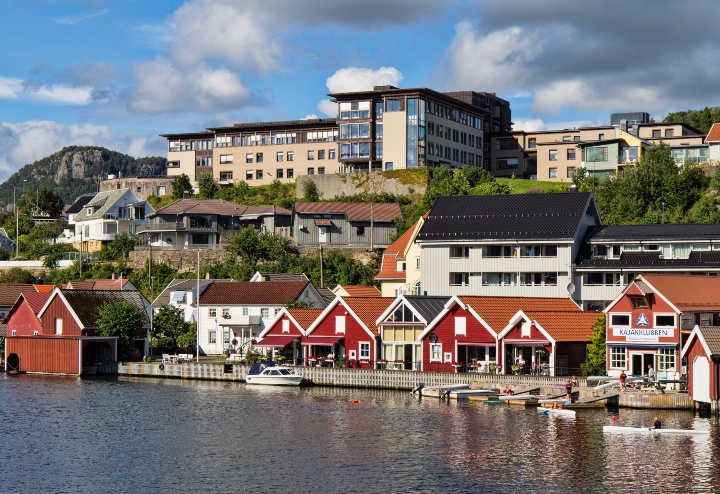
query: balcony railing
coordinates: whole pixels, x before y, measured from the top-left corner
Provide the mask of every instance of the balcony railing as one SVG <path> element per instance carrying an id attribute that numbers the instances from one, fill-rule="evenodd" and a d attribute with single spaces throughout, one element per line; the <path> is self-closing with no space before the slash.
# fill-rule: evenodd
<path id="1" fill-rule="evenodd" d="M 136 233 L 153 232 L 180 231 L 183 231 L 187 229 L 183 223 L 150 223 L 146 224 L 138 225 L 136 229 Z"/>

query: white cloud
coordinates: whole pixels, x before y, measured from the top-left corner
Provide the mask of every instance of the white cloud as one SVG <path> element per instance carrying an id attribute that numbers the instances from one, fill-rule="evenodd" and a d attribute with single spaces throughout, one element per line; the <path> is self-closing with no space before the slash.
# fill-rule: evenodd
<path id="1" fill-rule="evenodd" d="M 25 92 L 29 98 L 55 103 L 79 105 L 86 105 L 92 101 L 93 88 L 89 87 L 75 87 L 57 84 L 59 85 L 43 85 L 37 86 L 33 85 L 27 86 Z"/>
<path id="2" fill-rule="evenodd" d="M 309 114 L 300 120 L 312 120 L 320 118 L 317 116 L 319 115 L 314 114 Z"/>
<path id="3" fill-rule="evenodd" d="M 281 49 L 275 35 L 271 34 L 270 27 L 266 26 L 244 8 L 244 4 L 240 2 L 227 3 L 208 0 L 198 0 L 188 2 L 175 11 L 171 19 L 173 27 L 173 37 L 170 43 L 170 56 L 174 63 L 188 67 L 207 60 L 219 60 L 230 64 L 238 68 L 250 68 L 264 74 L 278 69 Z"/>
<path id="4" fill-rule="evenodd" d="M 202 64 L 191 70 L 182 71 L 169 59 L 159 58 L 153 61 L 140 64 L 135 67 L 135 74 L 137 85 L 131 105 L 132 110 L 158 113 L 183 110 L 208 111 L 226 109 L 247 102 L 251 95 L 237 75 L 225 68 L 213 69 Z"/>
<path id="5" fill-rule="evenodd" d="M 0 77 L 0 98 L 5 99 L 17 99 L 22 90 L 23 83 L 22 79 L 14 78 Z"/>
<path id="6" fill-rule="evenodd" d="M 403 77 L 402 73 L 394 67 L 382 67 L 376 70 L 358 67 L 347 67 L 338 70 L 333 75 L 326 79 L 326 84 L 330 92 L 335 93 L 344 92 L 365 91 L 372 90 L 374 85 L 389 85 L 398 86 Z"/>
<path id="7" fill-rule="evenodd" d="M 337 117 L 338 112 L 337 107 L 337 103 L 335 103 L 330 100 L 321 100 L 317 105 L 317 109 L 323 114 L 327 117 Z"/>
<path id="8" fill-rule="evenodd" d="M 53 21 L 59 24 L 70 25 L 74 25 L 82 23 L 86 21 L 97 17 L 102 16 L 108 13 L 108 9 L 102 9 L 92 13 L 88 14 L 84 14 L 70 15 L 59 18 L 52 19 Z"/>

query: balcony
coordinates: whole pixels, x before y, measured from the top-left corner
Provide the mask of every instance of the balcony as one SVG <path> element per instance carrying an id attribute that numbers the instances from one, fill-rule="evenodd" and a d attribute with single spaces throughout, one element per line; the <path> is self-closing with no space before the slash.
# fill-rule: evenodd
<path id="1" fill-rule="evenodd" d="M 180 231 L 185 231 L 186 229 L 184 223 L 152 223 L 137 225 L 136 229 L 136 233 L 157 232 Z"/>
<path id="2" fill-rule="evenodd" d="M 226 315 L 219 314 L 218 320 L 218 324 L 226 326 L 234 325 L 241 326 L 259 326 L 261 323 L 261 319 L 262 319 L 260 315 L 236 315 L 231 312 L 229 317 L 224 316 Z"/>

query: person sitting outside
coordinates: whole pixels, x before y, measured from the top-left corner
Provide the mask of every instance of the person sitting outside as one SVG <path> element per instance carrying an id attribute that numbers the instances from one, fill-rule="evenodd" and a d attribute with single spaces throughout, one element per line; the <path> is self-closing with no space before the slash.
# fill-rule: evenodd
<path id="1" fill-rule="evenodd" d="M 657 416 L 655 416 L 654 419 L 653 425 L 653 429 L 661 429 L 661 422 Z"/>
<path id="2" fill-rule="evenodd" d="M 535 361 L 534 360 L 531 364 L 530 373 L 532 375 L 538 375 L 538 369 L 537 365 Z"/>
<path id="3" fill-rule="evenodd" d="M 620 390 L 621 392 L 625 390 L 626 384 L 626 380 L 627 376 L 623 370 L 621 373 L 619 377 L 619 382 Z"/>

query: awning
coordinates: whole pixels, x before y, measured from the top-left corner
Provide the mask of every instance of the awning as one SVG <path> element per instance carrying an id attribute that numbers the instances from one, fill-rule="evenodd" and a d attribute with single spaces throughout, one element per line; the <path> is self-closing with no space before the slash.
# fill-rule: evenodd
<path id="1" fill-rule="evenodd" d="M 331 226 L 331 220 L 327 219 L 318 219 L 314 221 L 314 224 L 318 226 Z"/>
<path id="2" fill-rule="evenodd" d="M 302 345 L 311 346 L 309 345 L 327 346 L 331 346 L 339 341 L 344 338 L 344 334 L 339 336 L 323 336 L 309 337 L 301 343 Z"/>
<path id="3" fill-rule="evenodd" d="M 300 337 L 297 335 L 269 335 L 258 341 L 254 346 L 259 347 L 265 347 L 282 348 Z"/>
<path id="4" fill-rule="evenodd" d="M 457 341 L 457 345 L 460 346 L 495 346 L 495 342 L 473 342 Z"/>

